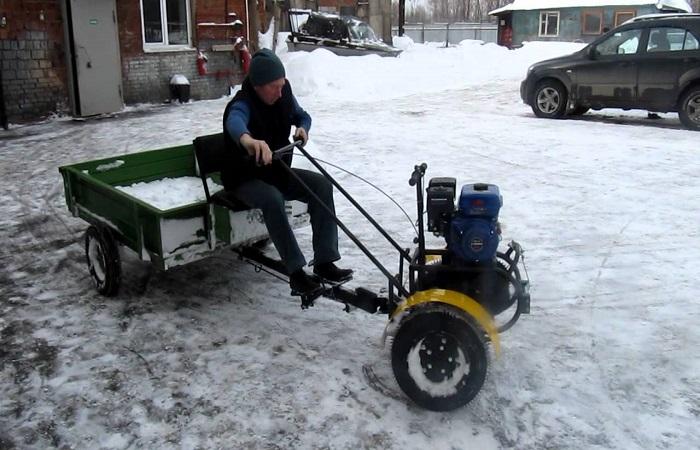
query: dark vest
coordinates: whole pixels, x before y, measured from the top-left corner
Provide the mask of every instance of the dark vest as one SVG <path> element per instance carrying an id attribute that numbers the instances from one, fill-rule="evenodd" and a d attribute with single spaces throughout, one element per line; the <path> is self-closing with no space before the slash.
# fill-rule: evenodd
<path id="1" fill-rule="evenodd" d="M 293 123 L 294 103 L 291 87 L 287 80 L 282 90 L 282 97 L 272 105 L 266 105 L 259 99 L 247 77 L 243 83 L 242 88 L 227 105 L 223 117 L 224 139 L 231 156 L 230 160 L 222 171 L 222 181 L 225 188 L 229 190 L 245 181 L 256 178 L 277 186 L 285 186 L 288 182 L 288 175 L 281 163 L 291 167 L 292 153 L 288 153 L 280 159 L 273 160 L 272 164 L 265 166 L 257 166 L 254 160 L 248 156 L 247 151 L 239 144 L 238 140 L 231 137 L 226 129 L 226 122 L 233 104 L 238 101 L 243 100 L 250 106 L 250 120 L 247 127 L 253 139 L 264 140 L 273 151 L 289 144 L 289 137 Z"/>

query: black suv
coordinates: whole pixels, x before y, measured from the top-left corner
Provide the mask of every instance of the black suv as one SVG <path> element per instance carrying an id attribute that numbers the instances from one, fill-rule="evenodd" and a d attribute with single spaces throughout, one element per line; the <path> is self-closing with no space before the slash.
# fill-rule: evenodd
<path id="1" fill-rule="evenodd" d="M 678 112 L 680 119 L 685 126 L 694 130 L 700 130 L 700 14 L 659 14 L 638 17 L 608 32 L 581 50 L 573 54 L 536 63 L 530 67 L 520 89 L 523 101 L 531 107 L 536 116 L 547 118 L 559 118 L 567 115 L 580 115 L 591 109 L 611 108 L 640 109 L 657 112 Z"/>

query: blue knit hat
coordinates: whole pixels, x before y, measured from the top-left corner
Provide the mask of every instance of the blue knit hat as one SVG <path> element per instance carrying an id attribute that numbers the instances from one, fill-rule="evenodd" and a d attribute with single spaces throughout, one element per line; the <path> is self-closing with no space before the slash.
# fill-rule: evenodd
<path id="1" fill-rule="evenodd" d="M 285 77 L 285 69 L 280 59 L 269 49 L 263 48 L 255 53 L 252 57 L 249 70 L 248 76 L 253 86 L 260 86 Z"/>

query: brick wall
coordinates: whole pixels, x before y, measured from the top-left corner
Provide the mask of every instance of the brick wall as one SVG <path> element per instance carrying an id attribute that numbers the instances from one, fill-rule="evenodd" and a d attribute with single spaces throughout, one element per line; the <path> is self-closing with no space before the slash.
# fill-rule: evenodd
<path id="1" fill-rule="evenodd" d="M 243 0 L 192 0 L 191 4 L 194 16 L 192 27 L 194 46 L 202 50 L 208 58 L 208 73 L 202 76 L 197 73 L 196 61 L 197 53 L 191 50 L 187 51 L 147 53 L 143 51 L 140 5 L 139 0 L 121 0 L 117 2 L 124 102 L 128 104 L 147 102 L 161 102 L 170 98 L 170 78 L 175 74 L 181 74 L 187 77 L 190 82 L 190 95 L 193 100 L 215 98 L 227 94 L 230 85 L 240 84 L 243 77 L 238 61 L 233 52 L 215 52 L 211 50 L 213 44 L 230 43 L 233 37 L 231 27 L 196 26 L 197 24 L 211 22 L 219 24 L 225 23 L 227 12 L 225 7 L 228 2 L 229 12 L 235 12 L 241 20 L 245 21 L 245 5 Z"/>
<path id="2" fill-rule="evenodd" d="M 175 74 L 185 75 L 190 83 L 190 95 L 193 100 L 217 98 L 228 94 L 229 86 L 241 83 L 242 75 L 229 53 L 215 52 L 207 52 L 208 62 L 208 74 L 203 76 L 198 75 L 195 62 L 196 52 L 169 52 L 144 54 L 123 59 L 122 68 L 128 75 L 123 78 L 123 86 L 124 100 L 126 104 L 131 104 L 147 102 L 162 102 L 170 98 L 170 78 Z"/>
<path id="3" fill-rule="evenodd" d="M 59 0 L 0 0 L 0 17 L 5 17 L 6 25 L 0 28 L 0 52 L 2 52 L 1 64 L 4 102 L 9 122 L 20 122 L 40 118 L 53 113 L 68 113 L 68 95 L 63 24 Z"/>

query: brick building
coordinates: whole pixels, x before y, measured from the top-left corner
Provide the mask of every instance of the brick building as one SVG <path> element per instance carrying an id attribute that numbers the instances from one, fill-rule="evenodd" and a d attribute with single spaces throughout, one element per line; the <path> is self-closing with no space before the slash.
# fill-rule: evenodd
<path id="1" fill-rule="evenodd" d="M 230 85 L 240 83 L 243 76 L 237 51 L 232 48 L 235 37 L 247 35 L 245 0 L 64 0 L 0 0 L 0 49 L 2 58 L 0 85 L 0 114 L 10 121 L 25 121 L 60 113 L 88 116 L 94 113 L 117 111 L 125 104 L 145 102 L 161 102 L 170 98 L 170 79 L 175 74 L 182 74 L 189 80 L 191 99 L 213 98 L 226 94 Z M 202 75 L 197 70 L 198 48 L 207 58 L 207 73 Z M 105 111 L 95 108 L 95 103 L 110 104 Z M 96 5 L 107 6 L 105 11 L 95 9 Z M 112 35 L 107 31 L 112 26 Z"/>
<path id="2" fill-rule="evenodd" d="M 0 77 L 1 82 L 0 87 L 0 107 L 10 120 L 18 120 L 27 119 L 53 112 L 65 112 L 69 109 L 68 98 L 66 62 L 63 22 L 61 9 L 58 1 L 34 1 L 0 0 L 0 50 L 2 57 Z"/>
<path id="3" fill-rule="evenodd" d="M 248 19 L 257 21 L 264 28 L 269 20 L 273 0 L 0 0 L 0 126 L 6 121 L 21 122 L 44 117 L 54 113 L 88 116 L 118 111 L 126 104 L 166 101 L 171 97 L 170 80 L 174 74 L 184 75 L 190 83 L 190 98 L 195 99 L 215 98 L 227 94 L 230 85 L 239 84 L 243 77 L 238 50 L 232 46 L 238 36 L 247 38 L 249 30 L 257 28 Z M 330 11 L 363 17 L 386 41 L 391 39 L 390 0 L 287 0 L 277 5 Z M 207 57 L 206 74 L 198 70 L 199 50 Z"/>

